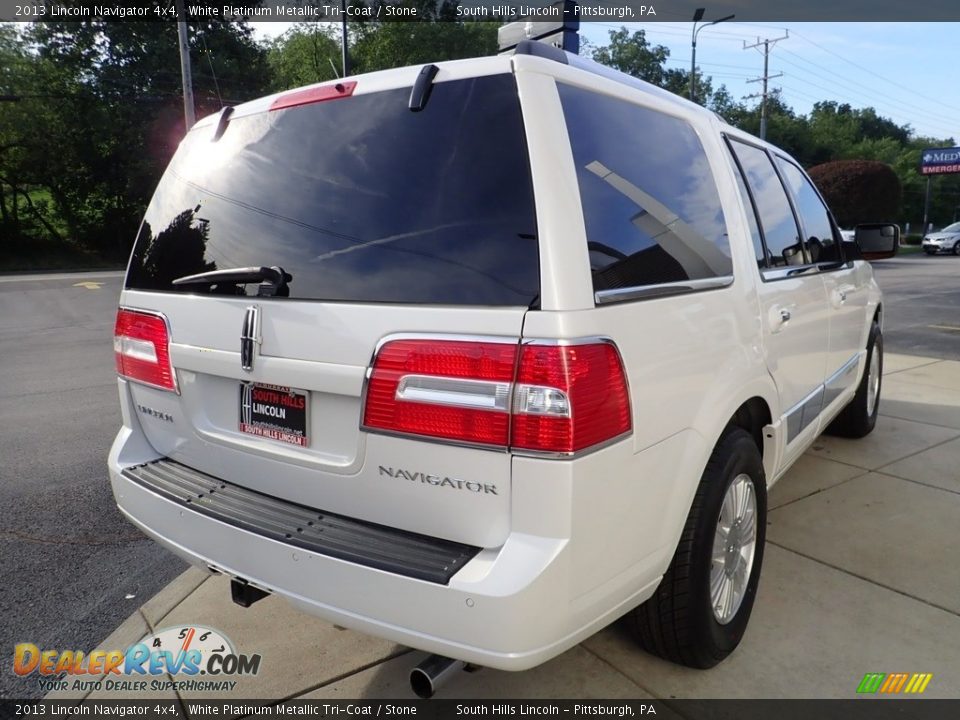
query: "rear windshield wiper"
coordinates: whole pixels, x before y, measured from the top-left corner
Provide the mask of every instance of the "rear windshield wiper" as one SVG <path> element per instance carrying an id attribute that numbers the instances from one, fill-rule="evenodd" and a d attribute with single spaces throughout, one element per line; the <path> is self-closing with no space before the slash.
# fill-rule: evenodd
<path id="1" fill-rule="evenodd" d="M 270 296 L 285 297 L 289 296 L 289 290 L 288 283 L 293 280 L 291 275 L 278 266 L 268 267 L 263 266 L 222 269 L 181 277 L 172 281 L 173 286 L 199 286 L 232 285 L 255 283 L 260 283 L 257 296 Z"/>

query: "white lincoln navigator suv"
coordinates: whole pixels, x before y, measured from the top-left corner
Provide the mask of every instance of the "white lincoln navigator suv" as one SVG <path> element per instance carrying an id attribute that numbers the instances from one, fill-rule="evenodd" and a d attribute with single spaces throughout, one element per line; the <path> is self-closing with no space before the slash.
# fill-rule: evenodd
<path id="1" fill-rule="evenodd" d="M 882 300 L 867 260 L 893 255 L 899 231 L 892 225 L 859 226 L 855 242 L 845 242 L 816 188 L 793 158 L 666 91 L 539 43 L 522 42 L 516 54 L 384 71 L 286 92 L 224 110 L 197 123 L 185 137 L 156 190 L 135 243 L 116 320 L 115 349 L 123 423 L 108 460 L 117 505 L 138 528 L 189 562 L 232 578 L 233 599 L 245 605 L 270 592 L 335 623 L 436 654 L 428 678 L 458 662 L 519 671 L 542 663 L 626 614 L 643 648 L 681 664 L 709 668 L 731 653 L 742 637 L 755 599 L 763 556 L 767 490 L 825 429 L 854 438 L 869 433 L 876 422 L 882 366 Z"/>

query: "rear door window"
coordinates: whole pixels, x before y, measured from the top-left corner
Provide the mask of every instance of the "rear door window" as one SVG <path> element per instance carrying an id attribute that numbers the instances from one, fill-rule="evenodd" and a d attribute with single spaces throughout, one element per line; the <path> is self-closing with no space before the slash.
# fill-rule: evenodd
<path id="1" fill-rule="evenodd" d="M 834 235 L 834 229 L 829 212 L 816 190 L 800 169 L 793 163 L 777 155 L 776 161 L 778 166 L 792 197 L 804 231 L 804 237 L 812 263 L 841 261 L 840 246 Z"/>
<path id="2" fill-rule="evenodd" d="M 794 214 L 784 188 L 768 154 L 763 149 L 731 139 L 730 144 L 736 154 L 748 182 L 759 217 L 768 256 L 769 265 L 775 267 L 803 265 L 807 262 Z"/>
<path id="3" fill-rule="evenodd" d="M 127 288 L 172 292 L 189 290 L 170 284 L 178 277 L 226 268 L 279 266 L 292 276 L 290 298 L 356 302 L 521 306 L 535 304 L 539 295 L 539 251 L 529 162 L 515 78 L 508 74 L 437 83 L 422 112 L 408 110 L 409 87 L 378 92 L 232 119 L 217 142 L 209 126 L 189 133 L 165 174 L 148 209 L 135 245 L 127 278 Z M 254 293 L 256 288 L 232 285 L 211 290 L 233 294 Z"/>
<path id="4" fill-rule="evenodd" d="M 693 128 L 685 121 L 626 101 L 558 82 L 558 87 L 574 159 L 584 216 L 594 289 L 600 291 L 730 277 L 732 272 L 729 244 L 717 187 L 703 147 Z"/>

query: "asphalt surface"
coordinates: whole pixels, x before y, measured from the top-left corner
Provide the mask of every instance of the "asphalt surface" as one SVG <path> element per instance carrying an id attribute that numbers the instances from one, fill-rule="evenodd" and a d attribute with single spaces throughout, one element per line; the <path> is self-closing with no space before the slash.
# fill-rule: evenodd
<path id="1" fill-rule="evenodd" d="M 36 682 L 19 680 L 12 670 L 14 644 L 30 641 L 43 649 L 90 650 L 131 613 L 185 569 L 185 565 L 133 528 L 116 509 L 109 484 L 105 459 L 120 422 L 112 347 L 112 328 L 122 280 L 118 272 L 37 276 L 0 276 L 0 556 L 0 697 L 26 698 L 43 696 Z M 92 287 L 74 286 L 87 281 Z"/>
<path id="2" fill-rule="evenodd" d="M 120 273 L 0 276 L 0 503 L 0 697 L 41 697 L 38 685 L 19 680 L 11 670 L 14 644 L 29 641 L 44 649 L 90 650 L 136 609 L 186 568 L 184 564 L 135 530 L 116 510 L 107 478 L 106 456 L 120 422 L 112 350 L 112 329 L 121 282 Z M 918 253 L 874 264 L 876 275 L 886 297 L 885 350 L 893 352 L 960 360 L 960 256 L 928 257 Z"/>
<path id="3" fill-rule="evenodd" d="M 916 253 L 873 263 L 875 276 L 884 294 L 884 339 L 886 352 L 927 356 L 960 361 L 960 257 L 950 255 L 928 256 L 922 253 Z"/>

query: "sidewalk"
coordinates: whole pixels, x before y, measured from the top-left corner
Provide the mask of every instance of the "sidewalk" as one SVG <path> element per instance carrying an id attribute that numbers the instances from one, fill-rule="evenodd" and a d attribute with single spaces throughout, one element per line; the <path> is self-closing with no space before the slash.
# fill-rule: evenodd
<path id="1" fill-rule="evenodd" d="M 489 670 L 460 674 L 438 692 L 438 698 L 854 698 L 857 685 L 866 672 L 928 672 L 934 675 L 923 697 L 960 698 L 960 472 L 960 362 L 887 354 L 879 423 L 869 438 L 853 441 L 823 436 L 771 491 L 766 552 L 758 597 L 744 641 L 732 656 L 712 671 L 695 671 L 670 664 L 641 652 L 620 623 L 610 627 L 547 664 L 521 674 Z M 406 675 L 426 654 L 334 626 L 294 610 L 274 596 L 244 610 L 230 602 L 229 580 L 190 569 L 126 620 L 100 647 L 105 650 L 122 649 L 162 628 L 198 625 L 215 627 L 232 640 L 238 652 L 262 654 L 261 671 L 256 677 L 239 677 L 234 692 L 182 694 L 182 702 L 202 697 L 291 699 L 413 698 Z M 85 693 L 56 692 L 47 697 L 79 700 Z M 103 691 L 89 695 L 101 699 L 122 697 L 124 693 Z M 172 690 L 152 697 L 174 699 Z"/>

